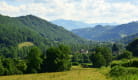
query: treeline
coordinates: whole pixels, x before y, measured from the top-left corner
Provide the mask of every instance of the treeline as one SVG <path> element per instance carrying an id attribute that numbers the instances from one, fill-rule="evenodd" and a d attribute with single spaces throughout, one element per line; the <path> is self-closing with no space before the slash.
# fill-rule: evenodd
<path id="1" fill-rule="evenodd" d="M 32 47 L 29 51 L 26 57 L 22 59 L 20 58 L 7 58 L 3 56 L 0 57 L 0 75 L 7 75 L 20 74 L 35 73 L 48 72 L 52 72 L 63 71 L 70 70 L 71 67 L 70 56 L 69 57 L 70 52 L 71 52 L 69 47 L 64 45 L 60 45 L 57 47 L 51 47 L 48 49 L 47 49 L 46 53 L 42 53 L 42 51 L 37 47 Z"/>
<path id="2" fill-rule="evenodd" d="M 128 59 L 132 59 L 133 57 L 137 57 L 137 45 L 138 39 L 135 40 L 127 45 L 128 46 L 125 46 L 119 43 L 115 43 L 111 45 L 112 44 L 108 45 L 103 45 L 95 47 L 93 47 L 89 49 L 89 53 L 87 54 L 82 54 L 78 53 L 74 54 L 73 55 L 72 59 L 73 65 L 77 65 L 85 63 L 92 63 L 91 66 L 92 67 L 97 67 L 108 66 L 112 66 L 111 63 L 112 61 L 117 60 Z M 87 67 L 87 64 L 86 65 Z"/>

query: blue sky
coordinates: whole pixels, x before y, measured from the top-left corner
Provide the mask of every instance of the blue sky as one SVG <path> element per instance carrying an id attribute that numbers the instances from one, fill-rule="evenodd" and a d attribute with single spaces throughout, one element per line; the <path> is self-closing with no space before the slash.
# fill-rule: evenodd
<path id="1" fill-rule="evenodd" d="M 73 20 L 82 21 L 88 23 L 126 23 L 132 21 L 137 21 L 138 19 L 138 1 L 136 0 L 0 0 L 0 14 L 16 17 L 14 16 L 18 16 L 32 14 L 38 16 L 47 20 L 65 19 L 69 20 Z"/>

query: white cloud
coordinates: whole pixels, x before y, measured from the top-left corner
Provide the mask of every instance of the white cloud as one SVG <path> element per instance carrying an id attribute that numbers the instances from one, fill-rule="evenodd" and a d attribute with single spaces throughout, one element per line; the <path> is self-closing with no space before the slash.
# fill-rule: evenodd
<path id="1" fill-rule="evenodd" d="M 13 5 L 12 2 L 7 2 L 3 0 L 3 1 L 0 2 L 0 13 L 6 15 L 13 16 L 17 16 L 29 14 L 33 14 L 40 17 L 44 18 L 48 20 L 63 19 L 69 19 L 82 21 L 90 23 L 105 23 L 109 22 L 123 23 L 136 20 L 138 19 L 138 6 L 130 2 L 108 2 L 108 0 L 59 0 L 61 1 L 55 0 L 39 0 L 39 3 L 38 0 L 15 0 L 18 5 Z M 15 3 L 14 0 L 13 3 Z"/>

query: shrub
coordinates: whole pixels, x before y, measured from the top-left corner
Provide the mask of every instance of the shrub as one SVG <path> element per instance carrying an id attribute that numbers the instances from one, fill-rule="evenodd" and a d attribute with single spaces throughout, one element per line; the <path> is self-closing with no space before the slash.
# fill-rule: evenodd
<path id="1" fill-rule="evenodd" d="M 138 59 L 136 58 L 132 59 L 128 60 L 130 59 L 125 59 L 114 61 L 111 63 L 111 67 L 117 66 L 118 64 L 118 66 L 131 67 L 138 67 Z"/>
<path id="2" fill-rule="evenodd" d="M 112 76 L 116 76 L 116 77 L 120 76 L 124 76 L 129 75 L 138 74 L 138 68 L 130 67 L 128 68 L 120 66 L 115 66 L 111 68 L 110 75 Z"/>
<path id="3" fill-rule="evenodd" d="M 80 65 L 84 68 L 88 68 L 92 66 L 91 65 L 87 63 L 83 63 Z"/>
<path id="4" fill-rule="evenodd" d="M 72 65 L 76 66 L 79 65 L 79 62 L 72 62 Z"/>
<path id="5" fill-rule="evenodd" d="M 120 66 L 116 66 L 112 67 L 112 68 L 110 72 L 110 75 L 113 76 L 122 76 L 127 74 L 128 73 L 126 69 L 124 67 Z"/>

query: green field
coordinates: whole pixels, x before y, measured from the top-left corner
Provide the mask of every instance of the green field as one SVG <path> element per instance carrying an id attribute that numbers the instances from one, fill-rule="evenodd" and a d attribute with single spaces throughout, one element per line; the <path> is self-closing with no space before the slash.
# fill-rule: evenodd
<path id="1" fill-rule="evenodd" d="M 104 69 L 88 68 L 74 67 L 73 67 L 71 71 L 61 72 L 48 73 L 32 74 L 20 75 L 4 76 L 0 76 L 0 80 L 112 80 L 108 78 L 107 79 L 105 72 L 106 74 L 108 70 L 106 68 Z"/>

